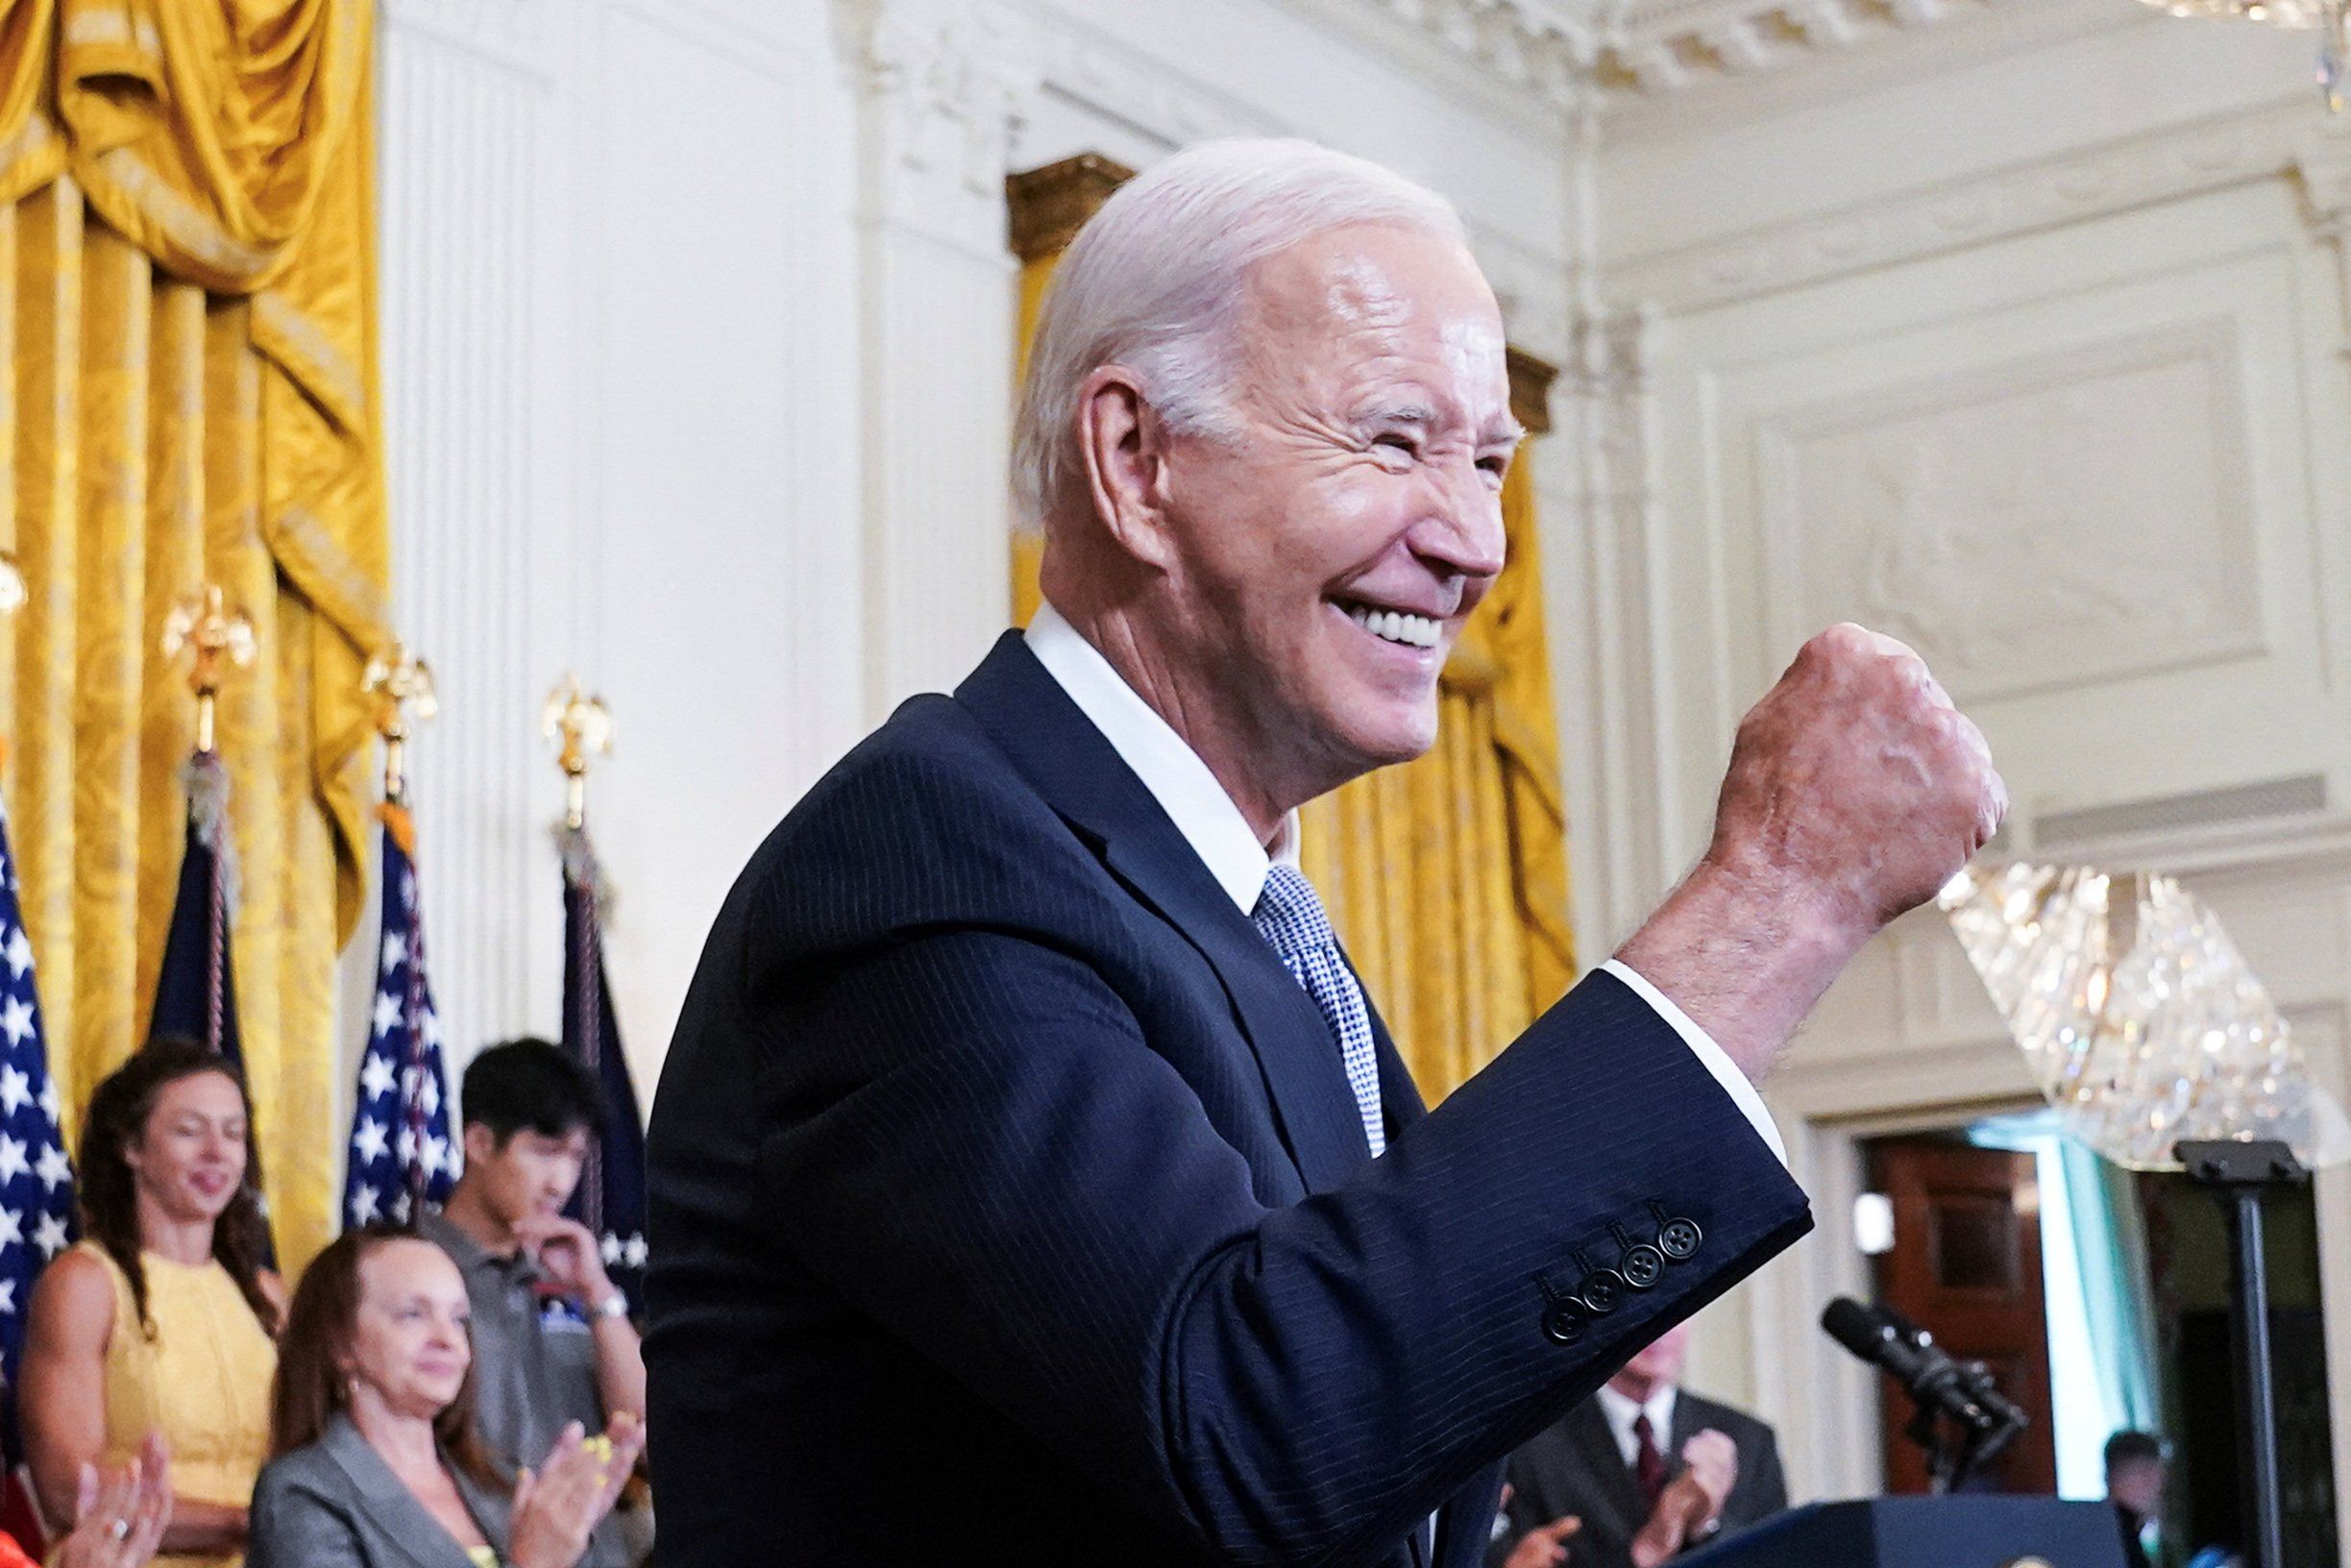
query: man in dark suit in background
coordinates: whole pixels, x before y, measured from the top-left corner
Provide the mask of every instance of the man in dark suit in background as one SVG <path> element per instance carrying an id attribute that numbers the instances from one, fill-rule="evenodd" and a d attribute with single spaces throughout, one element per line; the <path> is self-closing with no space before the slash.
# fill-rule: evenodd
<path id="1" fill-rule="evenodd" d="M 1489 1558 L 1499 1568 L 1652 1568 L 1678 1552 L 1755 1523 L 1787 1507 L 1786 1486 L 1773 1428 L 1733 1407 L 1692 1394 L 1679 1385 L 1690 1331 L 1684 1322 L 1638 1353 L 1599 1391 L 1511 1455 L 1506 1526 Z"/>
<path id="2" fill-rule="evenodd" d="M 1301 142 L 1237 142 L 1173 154 L 1106 203 L 1062 260 L 1029 365 L 1015 468 L 1022 512 L 1044 528 L 1043 614 L 1005 638 L 952 696 L 917 697 L 816 785 L 755 855 L 715 923 L 665 1066 L 649 1132 L 651 1453 L 668 1568 L 963 1563 L 1476 1567 L 1485 1551 L 1505 1458 L 1646 1344 L 1802 1234 L 1811 1218 L 1752 1085 L 1841 966 L 1890 917 L 1930 896 L 1996 828 L 2005 799 L 1981 741 L 1903 647 L 1849 625 L 1817 637 L 1740 728 L 1707 856 L 1638 934 L 1439 1109 L 1426 1112 L 1296 863 L 1298 805 L 1433 744 L 1444 656 L 1502 565 L 1501 483 L 1514 445 L 1500 312 L 1449 206 L 1386 171 Z"/>

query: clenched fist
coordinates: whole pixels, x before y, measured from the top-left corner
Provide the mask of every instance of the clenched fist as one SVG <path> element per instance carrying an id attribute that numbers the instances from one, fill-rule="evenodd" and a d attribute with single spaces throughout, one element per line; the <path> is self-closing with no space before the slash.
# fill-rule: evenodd
<path id="1" fill-rule="evenodd" d="M 1809 640 L 1778 682 L 1742 722 L 1722 793 L 1708 859 L 1755 879 L 1781 879 L 1822 900 L 1825 914 L 1867 935 L 1935 894 L 1996 831 L 2007 807 L 2007 796 L 1981 733 L 1954 706 L 1915 651 L 1893 638 L 1842 623 Z"/>
<path id="2" fill-rule="evenodd" d="M 1929 899 L 1998 829 L 2008 798 L 1981 733 L 1954 706 L 1916 653 L 1896 639 L 1842 624 L 1810 639 L 1779 681 L 1742 721 L 1718 805 L 1713 840 L 1697 869 L 1617 956 L 1680 1005 L 1752 1077 L 1760 1075 L 1810 1007 L 1858 947 L 1894 917 Z"/>

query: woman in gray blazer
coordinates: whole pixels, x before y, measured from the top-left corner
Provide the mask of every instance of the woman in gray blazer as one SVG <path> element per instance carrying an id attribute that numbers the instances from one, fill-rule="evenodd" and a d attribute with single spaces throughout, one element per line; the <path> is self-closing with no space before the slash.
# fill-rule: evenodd
<path id="1" fill-rule="evenodd" d="M 536 1474 L 527 1468 L 508 1487 L 474 1433 L 467 1294 L 456 1266 L 435 1245 L 404 1232 L 371 1229 L 348 1233 L 314 1260 L 295 1293 L 281 1338 L 273 1415 L 273 1458 L 259 1477 L 253 1503 L 248 1568 L 575 1568 L 635 1462 L 643 1435 L 632 1417 L 617 1418 L 610 1433 L 588 1439 L 576 1424 L 567 1429 Z"/>

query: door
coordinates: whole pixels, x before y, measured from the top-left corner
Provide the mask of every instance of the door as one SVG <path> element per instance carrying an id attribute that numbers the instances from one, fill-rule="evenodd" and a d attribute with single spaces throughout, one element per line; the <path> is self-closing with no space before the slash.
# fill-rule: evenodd
<path id="1" fill-rule="evenodd" d="M 1906 1138 L 1876 1140 L 1867 1148 L 1871 1186 L 1893 1201 L 1893 1247 L 1874 1259 L 1877 1299 L 1926 1329 L 1954 1359 L 1986 1362 L 2002 1393 L 2025 1411 L 2032 1423 L 1968 1489 L 2052 1495 L 2055 1483 L 2036 1163 L 2032 1154 L 1976 1147 L 1949 1138 Z M 1913 1411 L 1908 1396 L 1889 1378 L 1881 1378 L 1885 1469 L 1890 1493 L 1924 1493 L 1930 1485 L 1925 1455 L 1902 1434 Z"/>

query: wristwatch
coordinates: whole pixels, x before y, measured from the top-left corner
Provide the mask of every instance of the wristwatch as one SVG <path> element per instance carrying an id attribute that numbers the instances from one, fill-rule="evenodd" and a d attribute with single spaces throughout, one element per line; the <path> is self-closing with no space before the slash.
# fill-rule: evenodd
<path id="1" fill-rule="evenodd" d="M 591 1314 L 600 1320 L 613 1320 L 626 1317 L 629 1308 L 628 1301 L 624 1293 L 616 1288 L 590 1309 Z"/>

